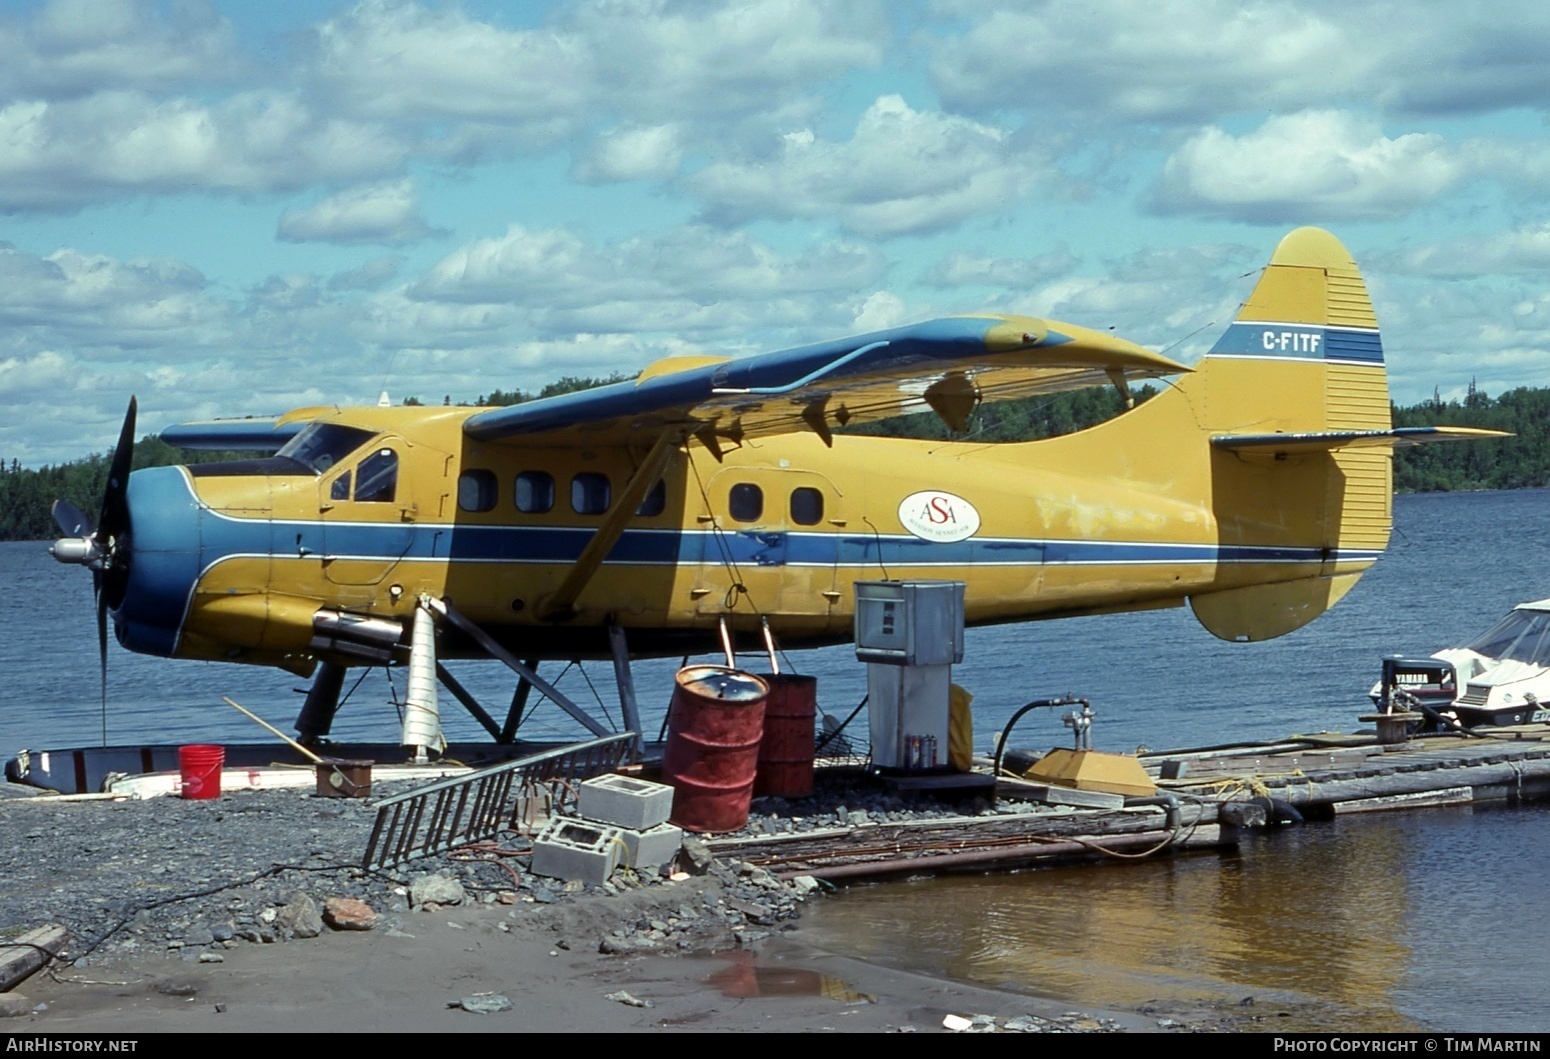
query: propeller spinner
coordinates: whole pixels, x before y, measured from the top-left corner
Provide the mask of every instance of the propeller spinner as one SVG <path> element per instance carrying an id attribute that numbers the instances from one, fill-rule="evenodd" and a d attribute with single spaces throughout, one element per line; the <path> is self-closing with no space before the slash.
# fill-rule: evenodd
<path id="1" fill-rule="evenodd" d="M 68 501 L 56 500 L 52 507 L 53 518 L 65 536 L 51 546 L 50 550 L 56 561 L 85 566 L 92 570 L 103 700 L 103 738 L 106 743 L 107 613 L 110 595 L 117 595 L 126 578 L 130 552 L 128 545 L 130 525 L 127 490 L 132 461 L 137 402 L 132 395 L 111 462 L 97 525 L 93 527 L 90 518 Z"/>

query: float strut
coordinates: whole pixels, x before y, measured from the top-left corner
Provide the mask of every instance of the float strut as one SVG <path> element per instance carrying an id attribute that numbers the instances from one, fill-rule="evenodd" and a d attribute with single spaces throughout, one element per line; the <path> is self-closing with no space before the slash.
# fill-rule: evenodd
<path id="1" fill-rule="evenodd" d="M 518 683 L 513 695 L 504 726 L 497 741 L 506 744 L 515 742 L 515 735 L 522 721 L 533 686 L 527 678 L 519 676 Z M 529 659 L 524 663 L 528 669 L 536 673 L 540 663 L 538 659 Z"/>
<path id="2" fill-rule="evenodd" d="M 624 727 L 635 734 L 637 751 L 643 747 L 643 734 L 633 680 L 625 632 L 617 623 L 609 623 L 608 628 L 608 637 L 618 689 Z"/>
<path id="3" fill-rule="evenodd" d="M 444 601 L 431 599 L 427 605 L 469 637 L 487 653 L 505 664 L 519 676 L 532 684 L 544 695 L 596 736 L 605 737 L 615 734 L 528 667 L 475 623 L 461 614 Z"/>
<path id="4" fill-rule="evenodd" d="M 436 663 L 436 675 L 441 682 L 488 733 L 493 738 L 500 742 L 501 729 L 489 714 L 474 697 L 446 668 L 438 659 Z"/>
<path id="5" fill-rule="evenodd" d="M 322 662 L 295 724 L 299 740 L 302 744 L 310 745 L 326 737 L 331 729 L 331 725 L 338 708 L 345 674 L 345 667 L 327 662 Z"/>

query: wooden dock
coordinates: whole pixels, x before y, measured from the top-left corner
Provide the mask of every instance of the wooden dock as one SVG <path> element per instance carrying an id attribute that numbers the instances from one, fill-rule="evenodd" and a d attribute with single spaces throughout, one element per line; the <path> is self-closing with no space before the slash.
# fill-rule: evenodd
<path id="1" fill-rule="evenodd" d="M 1431 736 L 1386 746 L 1370 735 L 1299 737 L 1278 744 L 1148 754 L 1142 761 L 1159 786 L 1158 798 L 1127 801 L 1124 807 L 1098 808 L 1044 804 L 1051 789 L 1012 779 L 999 782 L 996 812 L 899 822 L 869 821 L 860 825 L 802 832 L 712 839 L 708 844 L 715 855 L 747 861 L 786 878 L 805 875 L 836 881 L 923 875 L 941 872 L 1003 870 L 1074 859 L 1131 859 L 1194 849 L 1234 847 L 1245 830 L 1272 827 L 1292 816 L 1314 823 L 1348 812 L 1416 810 L 1441 805 L 1530 801 L 1550 797 L 1550 728 L 1540 725 L 1494 730 L 1489 737 Z"/>

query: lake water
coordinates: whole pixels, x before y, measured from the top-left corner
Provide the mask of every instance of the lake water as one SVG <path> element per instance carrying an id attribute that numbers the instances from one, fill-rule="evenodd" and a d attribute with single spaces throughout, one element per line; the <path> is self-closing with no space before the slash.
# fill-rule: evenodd
<path id="1" fill-rule="evenodd" d="M 1256 839 L 1234 856 L 1192 856 L 1120 867 L 1066 869 L 859 888 L 808 913 L 804 925 L 816 937 L 883 962 L 1095 1004 L 1282 997 L 1323 1006 L 1332 1027 L 1550 1030 L 1550 1006 L 1537 981 L 1550 966 L 1550 930 L 1535 913 L 1537 884 L 1550 875 L 1550 810 L 1455 809 L 1342 820 Z M 1073 692 L 1093 700 L 1098 749 L 1174 748 L 1354 728 L 1384 653 L 1424 654 L 1470 637 L 1517 603 L 1550 595 L 1550 491 L 1523 491 L 1396 498 L 1396 532 L 1388 553 L 1339 606 L 1304 629 L 1263 644 L 1222 644 L 1198 626 L 1186 609 L 968 630 L 966 659 L 954 678 L 975 694 L 976 742 L 982 750 L 1018 706 L 1032 699 Z M 17 592 L 0 615 L 0 758 L 19 750 L 97 744 L 102 724 L 89 576 L 53 562 L 38 543 L 0 543 L 0 569 Z M 227 694 L 287 731 L 300 705 L 299 680 L 275 671 L 138 657 L 110 647 L 108 735 L 110 743 L 264 741 L 264 733 L 220 701 Z M 342 710 L 334 730 L 340 739 L 396 740 L 403 677 L 371 670 Z M 843 718 L 862 697 L 865 677 L 847 647 L 790 653 L 797 668 L 820 676 L 822 708 Z M 656 731 L 670 692 L 676 659 L 638 663 L 636 677 L 646 726 Z M 618 717 L 607 664 L 568 668 L 559 686 Z M 1021 721 L 1012 742 L 1036 747 L 1070 744 L 1056 711 L 1037 711 Z M 504 703 L 511 691 L 502 666 L 467 662 L 454 670 L 481 698 Z M 541 705 L 522 733 L 533 738 L 581 737 L 581 729 L 556 709 Z M 442 710 L 449 738 L 481 738 L 482 732 L 447 696 Z"/>

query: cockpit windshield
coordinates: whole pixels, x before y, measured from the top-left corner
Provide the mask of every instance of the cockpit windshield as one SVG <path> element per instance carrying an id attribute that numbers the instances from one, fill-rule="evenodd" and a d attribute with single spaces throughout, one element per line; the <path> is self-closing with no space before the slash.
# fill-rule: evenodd
<path id="1" fill-rule="evenodd" d="M 1509 660 L 1550 667 L 1550 612 L 1533 610 L 1515 610 L 1464 647 L 1483 656 L 1498 660 Z"/>
<path id="2" fill-rule="evenodd" d="M 304 428 L 280 449 L 277 455 L 297 461 L 318 474 L 325 473 L 339 461 L 367 443 L 376 435 L 371 431 L 335 424 L 313 422 Z"/>

